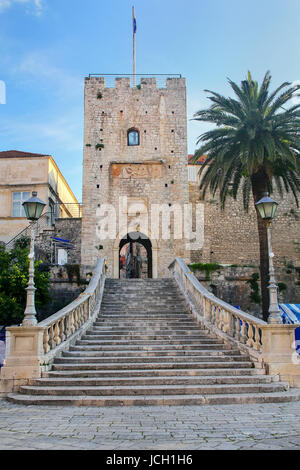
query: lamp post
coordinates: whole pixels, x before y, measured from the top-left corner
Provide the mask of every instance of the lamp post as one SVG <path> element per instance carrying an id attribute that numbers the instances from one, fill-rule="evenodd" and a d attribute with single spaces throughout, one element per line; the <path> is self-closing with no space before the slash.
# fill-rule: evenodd
<path id="1" fill-rule="evenodd" d="M 26 288 L 27 294 L 26 308 L 24 314 L 24 319 L 21 326 L 26 326 L 30 327 L 37 324 L 35 304 L 35 291 L 36 289 L 34 283 L 34 244 L 35 234 L 34 225 L 35 221 L 39 219 L 46 204 L 37 197 L 37 192 L 32 191 L 32 197 L 26 201 L 22 204 L 24 208 L 27 220 L 30 220 L 30 229 L 31 234 L 30 239 L 29 268 L 29 274 L 28 287 Z"/>
<path id="2" fill-rule="evenodd" d="M 268 287 L 269 291 L 269 312 L 268 323 L 278 324 L 283 322 L 282 321 L 278 304 L 278 287 L 275 280 L 275 273 L 274 269 L 273 260 L 274 255 L 272 251 L 271 244 L 271 235 L 270 230 L 271 222 L 275 215 L 278 205 L 278 203 L 269 197 L 268 193 L 264 193 L 262 198 L 255 204 L 261 217 L 266 221 L 267 233 L 268 250 L 269 264 L 269 283 Z"/>

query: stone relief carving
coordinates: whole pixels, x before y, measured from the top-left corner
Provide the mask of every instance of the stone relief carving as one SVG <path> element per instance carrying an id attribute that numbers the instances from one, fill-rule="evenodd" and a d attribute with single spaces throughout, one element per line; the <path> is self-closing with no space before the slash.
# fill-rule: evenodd
<path id="1" fill-rule="evenodd" d="M 120 163 L 113 163 L 112 166 L 112 173 L 113 177 L 126 178 L 124 179 L 137 178 L 135 179 L 144 178 L 158 178 L 162 177 L 162 166 L 159 164 L 153 163 L 155 164 L 142 164 L 144 163 L 134 164 L 128 163 L 124 164 Z"/>

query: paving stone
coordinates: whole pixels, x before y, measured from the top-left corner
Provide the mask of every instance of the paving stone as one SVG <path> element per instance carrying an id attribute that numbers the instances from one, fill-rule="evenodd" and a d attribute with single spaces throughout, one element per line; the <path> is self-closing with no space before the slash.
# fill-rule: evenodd
<path id="1" fill-rule="evenodd" d="M 80 415 L 75 407 L 28 407 L 9 403 L 0 399 L 0 449 L 87 449 L 151 450 L 170 449 L 204 450 L 213 449 L 248 449 L 267 450 L 300 449 L 300 408 L 297 402 L 278 404 L 253 405 L 219 406 L 217 410 L 210 406 L 201 407 L 197 406 L 161 407 L 148 407 L 146 416 L 144 407 L 125 407 L 120 414 L 119 409 L 107 408 L 103 410 L 82 407 Z M 72 424 L 66 425 L 65 420 Z M 245 422 L 253 423 L 248 426 Z"/>

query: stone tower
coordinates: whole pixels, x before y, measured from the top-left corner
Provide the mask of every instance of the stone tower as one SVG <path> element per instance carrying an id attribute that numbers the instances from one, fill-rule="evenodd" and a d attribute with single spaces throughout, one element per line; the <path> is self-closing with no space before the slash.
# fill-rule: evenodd
<path id="1" fill-rule="evenodd" d="M 180 216 L 183 222 L 184 205 L 188 203 L 187 159 L 186 87 L 184 78 L 166 78 L 166 87 L 158 88 L 155 78 L 141 78 L 139 86 L 131 87 L 130 78 L 115 77 L 114 87 L 106 87 L 104 76 L 91 76 L 85 79 L 85 113 L 83 179 L 82 250 L 82 265 L 94 265 L 98 257 L 105 257 L 107 261 L 108 276 L 118 278 L 120 273 L 120 250 L 128 241 L 137 237 L 146 249 L 150 268 L 148 272 L 148 277 L 168 277 L 168 265 L 179 255 L 189 261 L 185 247 L 184 230 L 180 229 Z M 157 219 L 159 213 L 159 226 L 155 225 L 153 221 Z M 106 230 L 110 235 L 102 235 Z"/>

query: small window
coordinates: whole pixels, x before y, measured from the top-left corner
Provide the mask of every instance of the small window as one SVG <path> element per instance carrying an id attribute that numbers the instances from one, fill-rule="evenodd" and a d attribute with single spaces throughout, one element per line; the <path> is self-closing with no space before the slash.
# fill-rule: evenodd
<path id="1" fill-rule="evenodd" d="M 26 217 L 24 209 L 22 205 L 22 203 L 29 199 L 30 197 L 30 192 L 13 192 L 12 195 L 12 217 Z"/>
<path id="2" fill-rule="evenodd" d="M 128 146 L 135 146 L 139 145 L 139 132 L 135 129 L 130 129 L 132 130 L 128 130 L 127 135 Z"/>
<path id="3" fill-rule="evenodd" d="M 188 181 L 193 182 L 197 182 L 197 170 L 196 166 L 189 166 L 188 169 Z"/>

